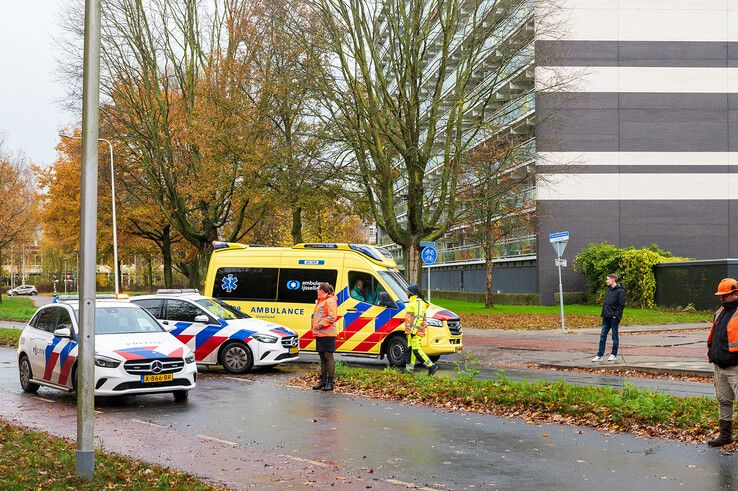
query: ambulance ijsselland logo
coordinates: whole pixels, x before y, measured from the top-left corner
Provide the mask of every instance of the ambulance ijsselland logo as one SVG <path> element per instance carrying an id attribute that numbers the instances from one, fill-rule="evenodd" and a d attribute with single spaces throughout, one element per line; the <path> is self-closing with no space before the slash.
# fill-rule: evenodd
<path id="1" fill-rule="evenodd" d="M 228 293 L 234 292 L 237 288 L 238 278 L 229 273 L 228 275 L 222 278 L 222 283 L 221 288 Z"/>
<path id="2" fill-rule="evenodd" d="M 289 280 L 287 283 L 287 288 L 290 290 L 296 290 L 300 288 L 300 282 L 296 280 Z"/>

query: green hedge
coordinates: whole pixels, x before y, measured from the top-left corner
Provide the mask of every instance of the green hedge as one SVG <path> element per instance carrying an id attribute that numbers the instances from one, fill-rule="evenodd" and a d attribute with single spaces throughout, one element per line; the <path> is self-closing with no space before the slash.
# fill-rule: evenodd
<path id="1" fill-rule="evenodd" d="M 608 274 L 615 273 L 620 277 L 620 282 L 626 289 L 626 300 L 629 305 L 650 308 L 655 306 L 654 300 L 656 284 L 653 268 L 656 264 L 690 260 L 687 258 L 675 257 L 672 253 L 662 250 L 656 244 L 640 249 L 632 247 L 621 249 L 607 242 L 589 244 L 578 253 L 575 260 L 574 269 L 584 275 L 587 281 L 588 292 L 598 304 L 603 300 L 606 287 L 605 279 Z"/>
<path id="2" fill-rule="evenodd" d="M 516 293 L 495 293 L 493 296 L 493 303 L 507 305 L 540 305 L 540 294 Z M 432 298 L 440 298 L 450 300 L 456 300 L 480 303 L 484 303 L 484 292 L 473 292 L 443 291 L 432 291 Z"/>
<path id="3" fill-rule="evenodd" d="M 580 291 L 573 291 L 571 292 L 564 292 L 563 295 L 564 300 L 564 304 L 568 305 L 579 304 L 585 305 L 591 303 L 588 301 L 589 297 L 588 292 Z M 554 293 L 555 303 L 558 304 L 559 302 L 559 292 Z"/>

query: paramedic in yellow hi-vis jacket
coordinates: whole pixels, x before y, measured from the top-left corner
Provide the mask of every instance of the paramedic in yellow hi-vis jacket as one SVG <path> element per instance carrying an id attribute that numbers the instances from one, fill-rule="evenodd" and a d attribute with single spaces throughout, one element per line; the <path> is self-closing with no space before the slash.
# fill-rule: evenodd
<path id="1" fill-rule="evenodd" d="M 416 362 L 416 357 L 422 359 L 425 366 L 428 370 L 428 375 L 433 375 L 438 369 L 438 365 L 433 363 L 423 351 L 420 345 L 422 337 L 425 337 L 426 323 L 426 311 L 429 305 L 423 298 L 421 294 L 419 285 L 415 284 L 409 284 L 407 290 L 410 295 L 410 299 L 406 307 L 405 324 L 405 332 L 407 336 L 408 346 L 406 354 L 406 360 L 405 371 L 409 373 L 413 373 Z"/>

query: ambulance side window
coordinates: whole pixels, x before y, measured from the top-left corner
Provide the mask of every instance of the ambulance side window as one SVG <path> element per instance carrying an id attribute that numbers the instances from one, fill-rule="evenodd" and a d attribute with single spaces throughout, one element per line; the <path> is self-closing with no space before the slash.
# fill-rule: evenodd
<path id="1" fill-rule="evenodd" d="M 229 267 L 227 268 L 219 268 L 216 273 L 212 295 L 215 298 L 227 300 L 253 300 L 274 301 L 277 297 L 277 286 L 279 274 L 278 268 L 247 268 Z"/>
<path id="2" fill-rule="evenodd" d="M 284 268 L 280 270 L 278 300 L 280 302 L 314 304 L 317 298 L 317 289 L 320 282 L 327 282 L 335 287 L 337 275 L 337 270 L 309 269 L 292 269 Z"/>

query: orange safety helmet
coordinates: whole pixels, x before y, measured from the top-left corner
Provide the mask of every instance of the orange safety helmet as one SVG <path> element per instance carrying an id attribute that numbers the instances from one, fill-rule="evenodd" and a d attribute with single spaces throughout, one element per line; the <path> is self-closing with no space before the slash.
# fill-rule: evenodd
<path id="1" fill-rule="evenodd" d="M 725 278 L 719 282 L 717 291 L 714 295 L 724 295 L 736 292 L 738 292 L 738 281 L 732 278 Z"/>

